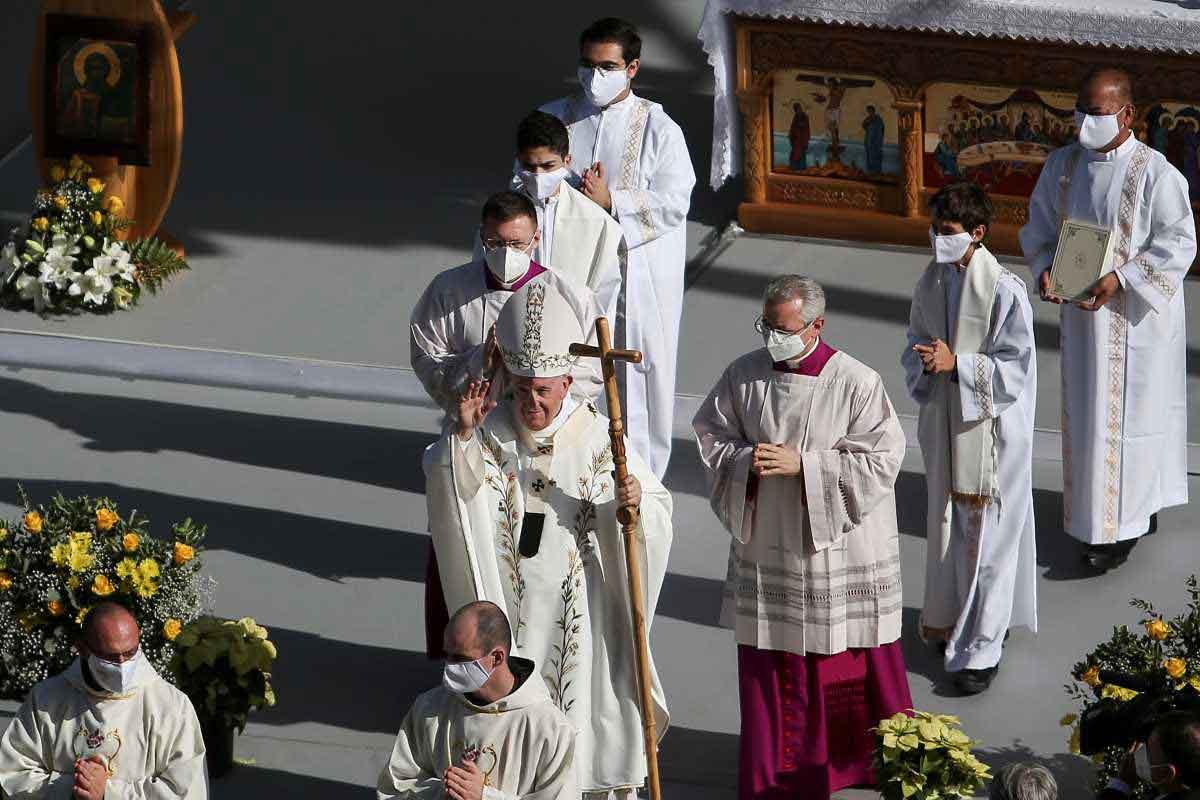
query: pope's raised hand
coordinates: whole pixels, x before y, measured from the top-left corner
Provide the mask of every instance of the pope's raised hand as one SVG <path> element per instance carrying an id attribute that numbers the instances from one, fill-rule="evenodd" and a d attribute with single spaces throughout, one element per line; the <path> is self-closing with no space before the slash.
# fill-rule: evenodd
<path id="1" fill-rule="evenodd" d="M 487 380 L 471 380 L 459 399 L 457 411 L 457 432 L 461 439 L 466 440 L 472 436 L 475 430 L 498 403 L 490 397 L 490 390 L 491 382 Z"/>

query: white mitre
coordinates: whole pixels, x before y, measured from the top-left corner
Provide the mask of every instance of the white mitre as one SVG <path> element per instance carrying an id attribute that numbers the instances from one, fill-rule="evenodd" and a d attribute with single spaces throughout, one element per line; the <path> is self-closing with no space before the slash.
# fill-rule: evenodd
<path id="1" fill-rule="evenodd" d="M 515 292 L 500 311 L 496 324 L 496 338 L 504 363 L 511 375 L 538 378 L 556 377 L 567 374 L 579 358 L 569 353 L 570 344 L 587 341 L 581 329 L 577 313 L 558 290 L 556 283 L 548 283 L 535 277 Z"/>

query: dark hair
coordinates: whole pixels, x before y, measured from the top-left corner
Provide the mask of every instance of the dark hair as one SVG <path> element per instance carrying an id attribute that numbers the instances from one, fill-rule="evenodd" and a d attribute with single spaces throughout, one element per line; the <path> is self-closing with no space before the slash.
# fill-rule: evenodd
<path id="1" fill-rule="evenodd" d="M 494 220 L 501 223 L 510 221 L 523 216 L 529 218 L 537 227 L 537 216 L 536 209 L 531 200 L 523 194 L 506 190 L 492 195 L 488 198 L 483 207 L 481 218 L 483 222 Z"/>
<path id="2" fill-rule="evenodd" d="M 933 217 L 945 222 L 956 222 L 961 224 L 965 231 L 971 231 L 981 224 L 990 229 L 993 216 L 993 205 L 986 192 L 974 182 L 960 179 L 943 187 L 929 200 L 929 208 Z"/>
<path id="3" fill-rule="evenodd" d="M 555 116 L 539 110 L 535 110 L 524 117 L 518 125 L 516 141 L 518 153 L 533 148 L 545 147 L 564 158 L 569 154 L 569 135 L 565 124 Z"/>
<path id="4" fill-rule="evenodd" d="M 623 59 L 627 65 L 632 61 L 640 58 L 642 41 L 636 27 L 631 23 L 618 18 L 611 17 L 598 20 L 589 25 L 580 35 L 580 48 L 587 44 L 600 43 L 615 43 L 621 46 Z"/>
<path id="5" fill-rule="evenodd" d="M 1194 787 L 1200 785 L 1200 717 L 1190 711 L 1172 711 L 1162 715 L 1157 719 L 1154 729 L 1158 736 L 1158 742 L 1168 763 L 1174 766 L 1178 772 L 1178 779 L 1182 784 Z"/>
<path id="6" fill-rule="evenodd" d="M 449 624 L 452 625 L 463 616 L 471 615 L 475 624 L 477 644 L 486 653 L 498 647 L 502 647 L 506 653 L 511 651 L 512 641 L 511 628 L 505 613 L 498 605 L 489 601 L 474 601 L 460 608 L 453 616 Z"/>

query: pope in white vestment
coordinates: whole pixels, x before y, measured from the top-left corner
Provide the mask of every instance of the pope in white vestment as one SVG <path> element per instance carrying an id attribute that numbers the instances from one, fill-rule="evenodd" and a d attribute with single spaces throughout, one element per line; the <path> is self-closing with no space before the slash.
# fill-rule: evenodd
<path id="1" fill-rule="evenodd" d="M 17 800 L 67 800 L 87 796 L 75 794 L 77 761 L 91 759 L 109 772 L 102 794 L 104 800 L 205 800 L 209 794 L 204 744 L 197 716 L 187 696 L 164 680 L 140 653 L 120 667 L 112 667 L 124 683 L 117 692 L 104 687 L 82 660 L 77 660 L 64 672 L 35 685 L 0 740 L 0 796 Z"/>
<path id="2" fill-rule="evenodd" d="M 1195 226 L 1185 178 L 1159 153 L 1137 140 L 1127 128 L 1133 118 L 1127 78 L 1108 70 L 1093 77 L 1080 96 L 1085 109 L 1094 104 L 1086 95 L 1118 86 L 1109 108 L 1092 109 L 1078 121 L 1090 147 L 1074 143 L 1052 153 L 1044 166 L 1030 201 L 1029 220 L 1019 237 L 1035 283 L 1052 265 L 1061 219 L 1074 219 L 1113 230 L 1112 264 L 1118 284 L 1107 303 L 1093 312 L 1068 304 L 1061 307 L 1061 332 L 1063 415 L 1064 529 L 1074 538 L 1094 546 L 1134 540 L 1150 530 L 1151 516 L 1160 509 L 1187 503 L 1186 346 L 1183 281 L 1196 255 Z"/>
<path id="3" fill-rule="evenodd" d="M 633 792 L 646 778 L 624 552 L 616 512 L 619 499 L 640 505 L 640 541 L 647 620 L 652 620 L 671 544 L 671 497 L 634 451 L 629 454 L 630 484 L 615 487 L 608 421 L 591 403 L 574 400 L 567 390 L 567 372 L 574 360 L 567 348 L 584 337 L 576 315 L 552 284 L 532 282 L 518 290 L 502 311 L 495 331 L 514 395 L 467 424 L 460 406 L 458 427 L 428 449 L 425 460 L 430 523 L 447 605 L 452 608 L 485 598 L 505 608 L 514 634 L 513 654 L 535 662 L 554 702 L 579 730 L 575 755 L 581 790 L 586 793 Z M 667 714 L 661 686 L 654 672 L 652 690 L 659 733 L 666 730 Z"/>
<path id="4" fill-rule="evenodd" d="M 1036 550 L 1032 484 L 1032 455 L 1036 385 L 1036 366 L 1032 311 L 1024 282 L 1002 266 L 980 242 L 990 218 L 978 221 L 979 238 L 971 239 L 972 222 L 944 218 L 948 193 L 978 197 L 977 208 L 987 203 L 983 191 L 973 184 L 960 183 L 943 189 L 931 202 L 935 225 L 947 222 L 961 225 L 958 236 L 939 236 L 943 241 L 962 237 L 949 255 L 938 254 L 917 283 L 911 307 L 908 343 L 901 358 L 910 395 L 920 408 L 918 431 L 925 468 L 928 501 L 926 541 L 927 560 L 922 621 L 924 637 L 945 643 L 945 669 L 957 675 L 960 689 L 972 693 L 988 688 L 1010 626 L 1021 625 L 1036 631 Z M 928 348 L 933 341 L 948 349 L 945 364 L 927 366 L 916 348 Z"/>
<path id="5" fill-rule="evenodd" d="M 630 442 L 660 479 L 666 472 L 671 448 L 678 341 L 683 299 L 686 252 L 686 222 L 695 175 L 682 131 L 659 104 L 633 94 L 628 81 L 637 73 L 641 42 L 633 29 L 637 55 L 604 32 L 603 23 L 612 23 L 613 36 L 630 37 L 617 20 L 602 20 L 585 32 L 581 51 L 592 54 L 595 47 L 612 49 L 615 62 L 596 69 L 581 69 L 584 91 L 549 103 L 541 108 L 562 120 L 569 129 L 573 164 L 580 170 L 600 164 L 600 172 L 590 168 L 585 176 L 585 194 L 590 181 L 604 186 L 597 194 L 622 228 L 628 252 L 625 279 L 617 319 L 617 346 L 640 350 L 644 356 L 640 365 L 618 365 L 618 373 L 624 377 L 623 405 Z M 604 88 L 615 78 L 620 87 Z M 603 73 L 593 81 L 592 73 Z"/>

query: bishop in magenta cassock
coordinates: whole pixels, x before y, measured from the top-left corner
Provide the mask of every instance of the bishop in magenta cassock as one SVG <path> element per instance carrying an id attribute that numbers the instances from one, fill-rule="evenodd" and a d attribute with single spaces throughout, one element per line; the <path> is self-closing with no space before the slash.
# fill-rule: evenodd
<path id="1" fill-rule="evenodd" d="M 732 362 L 703 403 L 693 422 L 710 487 L 712 509 L 733 538 L 721 623 L 736 630 L 742 719 L 739 800 L 797 797 L 826 799 L 835 790 L 871 782 L 872 728 L 879 720 L 912 707 L 900 642 L 902 608 L 899 543 L 893 487 L 904 455 L 905 437 L 877 372 L 823 342 L 824 290 L 812 279 L 787 274 L 770 282 L 758 327 L 767 345 Z"/>

